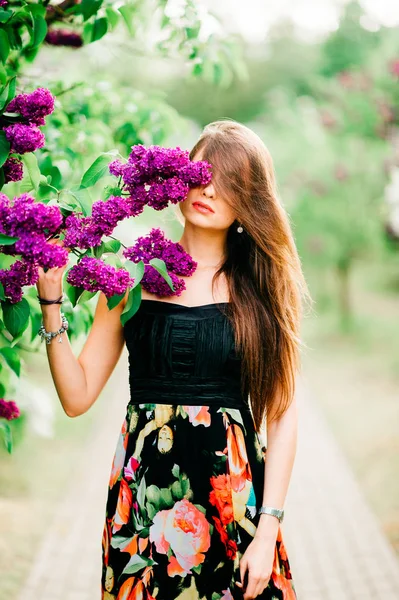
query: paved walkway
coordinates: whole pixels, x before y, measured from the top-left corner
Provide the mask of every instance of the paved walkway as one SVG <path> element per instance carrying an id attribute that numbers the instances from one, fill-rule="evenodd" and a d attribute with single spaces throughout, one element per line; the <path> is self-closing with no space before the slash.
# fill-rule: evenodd
<path id="1" fill-rule="evenodd" d="M 298 391 L 299 413 L 298 449 L 285 508 L 286 514 L 282 529 L 299 600 L 397 600 L 399 596 L 399 563 L 394 552 L 361 494 L 345 459 L 336 443 L 314 401 L 309 398 L 301 384 Z M 101 542 L 108 479 L 117 438 L 122 422 L 128 397 L 126 357 L 124 353 L 100 400 L 102 417 L 87 445 L 77 469 L 75 480 L 66 494 L 38 552 L 36 562 L 18 600 L 100 600 Z"/>

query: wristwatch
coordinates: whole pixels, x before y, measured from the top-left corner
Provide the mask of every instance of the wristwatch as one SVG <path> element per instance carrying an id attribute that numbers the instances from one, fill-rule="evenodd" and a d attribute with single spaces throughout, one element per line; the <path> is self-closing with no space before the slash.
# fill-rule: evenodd
<path id="1" fill-rule="evenodd" d="M 269 514 L 274 516 L 277 517 L 280 523 L 283 521 L 284 515 L 284 510 L 280 510 L 272 507 L 265 506 L 261 506 L 258 511 L 258 514 Z"/>

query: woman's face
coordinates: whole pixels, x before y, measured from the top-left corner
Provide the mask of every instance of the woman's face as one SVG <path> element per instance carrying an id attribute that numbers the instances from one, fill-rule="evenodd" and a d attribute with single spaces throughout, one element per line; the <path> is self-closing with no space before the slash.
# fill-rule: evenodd
<path id="1" fill-rule="evenodd" d="M 216 229 L 227 229 L 235 221 L 236 217 L 235 211 L 231 207 L 226 200 L 217 195 L 214 187 L 211 181 L 207 186 L 201 187 L 191 188 L 185 200 L 179 203 L 180 210 L 185 218 L 191 223 L 200 227 Z M 202 212 L 194 206 L 198 202 L 202 202 L 209 206 L 211 210 Z M 201 160 L 201 151 L 194 156 L 193 161 L 197 161 Z"/>

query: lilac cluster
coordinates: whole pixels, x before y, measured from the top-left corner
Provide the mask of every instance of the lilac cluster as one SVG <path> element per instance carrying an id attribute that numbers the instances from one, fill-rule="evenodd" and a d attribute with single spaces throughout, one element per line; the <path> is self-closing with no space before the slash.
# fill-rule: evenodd
<path id="1" fill-rule="evenodd" d="M 6 113 L 14 113 L 20 116 L 22 122 L 17 121 L 3 127 L 6 138 L 10 144 L 10 152 L 21 155 L 30 152 L 32 152 L 44 146 L 45 138 L 39 127 L 45 125 L 45 117 L 54 111 L 54 102 L 55 98 L 47 88 L 39 88 L 31 93 L 26 94 L 24 93 L 18 95 L 10 101 L 5 110 Z M 16 157 L 9 157 L 4 166 L 5 183 L 21 180 L 23 176 L 23 170 L 22 161 Z"/>
<path id="2" fill-rule="evenodd" d="M 145 205 L 150 206 L 156 210 L 162 210 L 167 207 L 169 202 L 175 204 L 185 199 L 190 188 L 208 184 L 212 177 L 210 164 L 205 161 L 194 162 L 190 160 L 188 151 L 184 151 L 180 148 L 165 148 L 153 145 L 147 148 L 142 145 L 134 145 L 125 165 L 118 159 L 109 164 L 109 171 L 115 176 L 123 179 L 123 189 L 130 197 L 130 208 L 133 216 L 142 212 Z"/>
<path id="3" fill-rule="evenodd" d="M 186 253 L 180 243 L 166 239 L 163 231 L 159 228 L 152 228 L 150 232 L 147 236 L 140 236 L 134 245 L 124 250 L 123 255 L 130 260 L 135 263 L 143 261 L 145 265 L 145 271 L 141 283 L 144 289 L 151 293 L 155 293 L 160 296 L 170 296 L 175 295 L 180 296 L 182 292 L 186 288 L 184 280 L 177 276 L 191 276 L 196 269 L 197 264 L 188 253 Z M 149 262 L 153 258 L 163 259 L 176 291 L 172 291 L 168 284 L 159 273 Z"/>
<path id="4" fill-rule="evenodd" d="M 173 203 L 184 200 L 190 187 L 205 185 L 211 180 L 210 165 L 204 161 L 190 162 L 189 153 L 178 148 L 170 149 L 154 146 L 148 148 L 138 145 L 133 147 L 127 163 L 113 161 L 109 167 L 111 173 L 123 179 L 124 197 L 111 195 L 106 201 L 98 201 L 93 204 L 91 217 L 76 212 L 64 219 L 58 206 L 50 206 L 37 202 L 25 193 L 11 202 L 6 195 L 0 193 L 0 233 L 19 238 L 11 245 L 0 245 L 0 252 L 21 257 L 9 270 L 1 272 L 1 281 L 11 302 L 20 301 L 22 285 L 35 284 L 38 264 L 44 268 L 61 267 L 68 263 L 68 250 L 78 248 L 85 250 L 101 245 L 103 235 L 110 235 L 120 220 L 139 214 L 147 204 L 158 210 L 166 207 L 169 201 Z M 153 228 L 148 236 L 138 238 L 134 246 L 125 250 L 124 256 L 136 262 L 143 260 L 146 266 L 142 283 L 144 288 L 160 295 L 180 295 L 185 288 L 184 280 L 177 276 L 189 276 L 195 271 L 197 264 L 184 250 L 180 244 L 167 240 L 161 230 Z M 41 88 L 33 93 L 16 97 L 7 108 L 19 112 L 23 118 L 30 119 L 30 125 L 20 123 L 4 128 L 15 152 L 30 151 L 37 142 L 35 129 L 42 135 L 36 124 L 42 124 L 45 115 L 53 109 L 52 97 Z M 134 282 L 126 270 L 112 268 L 99 259 L 85 256 L 69 271 L 67 281 L 71 284 L 89 291 L 103 291 L 108 297 L 125 292 Z M 164 279 L 149 262 L 153 257 L 163 260 L 175 287 L 173 292 Z M 10 180 L 17 180 L 18 161 L 12 157 L 5 166 Z M 47 237 L 64 232 L 63 246 L 47 243 Z"/>
<path id="5" fill-rule="evenodd" d="M 0 282 L 4 287 L 5 296 L 7 297 L 12 304 L 19 302 L 22 298 L 22 290 L 23 286 L 33 286 L 38 280 L 39 276 L 37 268 L 34 263 L 24 260 L 25 261 L 17 260 L 12 264 L 10 268 L 6 270 L 0 269 Z"/>
<path id="6" fill-rule="evenodd" d="M 68 261 L 68 251 L 61 246 L 47 243 L 48 236 L 59 232 L 63 223 L 63 217 L 58 206 L 50 206 L 37 202 L 27 194 L 23 194 L 12 201 L 4 194 L 0 193 L 0 233 L 9 236 L 19 238 L 13 244 L 9 245 L 0 244 L 0 252 L 11 256 L 20 255 L 22 260 L 15 261 L 9 270 L 0 270 L 0 282 L 4 285 L 6 297 L 14 304 L 22 299 L 22 286 L 27 285 L 34 285 L 38 279 L 37 265 L 49 268 L 56 266 L 64 266 Z"/>
<path id="7" fill-rule="evenodd" d="M 44 41 L 51 45 L 61 46 L 80 47 L 83 45 L 83 40 L 81 35 L 68 29 L 63 28 L 53 29 L 48 30 Z"/>
<path id="8" fill-rule="evenodd" d="M 20 416 L 20 411 L 18 405 L 13 401 L 8 401 L 1 397 L 0 402 L 0 418 L 4 418 L 10 421 Z"/>
<path id="9" fill-rule="evenodd" d="M 80 287 L 90 292 L 102 291 L 108 298 L 115 294 L 122 294 L 126 292 L 127 288 L 134 284 L 134 279 L 130 277 L 129 272 L 122 268 L 118 269 L 110 265 L 106 265 L 102 260 L 92 257 L 84 256 L 77 264 L 70 269 L 67 276 L 67 282 L 76 287 Z"/>
<path id="10" fill-rule="evenodd" d="M 67 217 L 65 223 L 66 228 L 64 242 L 65 247 L 78 247 L 82 249 L 86 249 L 100 245 L 103 235 L 111 235 L 118 222 L 131 215 L 129 205 L 123 197 L 111 196 L 105 201 L 98 201 L 93 203 L 92 210 L 92 216 L 85 217 L 74 214 Z"/>
<path id="11" fill-rule="evenodd" d="M 54 111 L 54 104 L 55 98 L 47 88 L 38 88 L 31 93 L 23 93 L 18 95 L 7 105 L 6 110 L 7 112 L 18 113 L 32 125 L 42 126 L 45 125 L 45 117 Z"/>
<path id="12" fill-rule="evenodd" d="M 146 204 L 159 211 L 167 206 L 169 201 L 175 203 L 185 199 L 190 186 L 196 186 L 208 183 L 211 177 L 209 170 L 210 165 L 204 161 L 194 162 L 189 159 L 189 153 L 178 148 L 164 148 L 152 145 L 148 149 L 141 145 L 132 146 L 132 151 L 126 164 L 116 160 L 110 163 L 109 170 L 114 176 L 123 178 L 125 195 L 123 197 L 111 196 L 105 201 L 98 201 L 93 204 L 91 217 L 75 213 L 67 217 L 65 224 L 66 228 L 64 243 L 66 247 L 74 248 L 87 249 L 100 245 L 103 235 L 111 235 L 118 222 L 126 218 L 136 216 L 142 212 Z"/>
<path id="13" fill-rule="evenodd" d="M 44 135 L 37 126 L 20 123 L 17 123 L 4 127 L 6 138 L 10 143 L 10 151 L 19 154 L 23 154 L 28 152 L 32 152 L 44 145 L 45 141 Z"/>
<path id="14" fill-rule="evenodd" d="M 5 178 L 5 182 L 9 182 L 14 181 L 12 182 L 20 181 L 23 177 L 23 165 L 21 160 L 10 156 L 3 165 L 3 169 Z"/>

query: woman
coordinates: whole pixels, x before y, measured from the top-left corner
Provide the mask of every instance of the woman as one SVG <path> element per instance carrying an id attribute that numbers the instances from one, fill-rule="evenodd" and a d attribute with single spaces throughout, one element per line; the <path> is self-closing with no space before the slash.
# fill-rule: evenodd
<path id="1" fill-rule="evenodd" d="M 260 138 L 248 128 L 230 119 L 208 124 L 191 152 L 191 160 L 207 160 L 212 166 L 212 180 L 208 185 L 191 189 L 185 201 L 177 205 L 184 218 L 184 230 L 179 243 L 199 263 L 178 300 L 158 297 L 143 290 L 139 310 L 121 327 L 120 316 L 127 299 L 109 312 L 104 294 L 100 293 L 91 332 L 77 360 L 68 343 L 46 345 L 53 378 L 65 412 L 72 417 L 85 413 L 98 397 L 115 366 L 126 343 L 129 354 L 130 399 L 112 464 L 102 544 L 102 600 L 124 600 L 138 598 L 163 600 L 296 599 L 296 595 L 280 526 L 296 449 L 297 413 L 294 391 L 299 361 L 302 298 L 309 297 L 286 213 L 278 201 L 272 159 Z M 58 297 L 63 268 L 40 273 L 39 296 L 46 298 Z M 60 325 L 59 307 L 43 305 L 43 322 L 46 330 L 56 331 Z M 261 440 L 261 429 L 267 430 L 267 451 Z"/>

